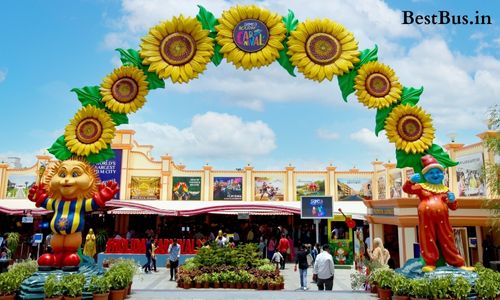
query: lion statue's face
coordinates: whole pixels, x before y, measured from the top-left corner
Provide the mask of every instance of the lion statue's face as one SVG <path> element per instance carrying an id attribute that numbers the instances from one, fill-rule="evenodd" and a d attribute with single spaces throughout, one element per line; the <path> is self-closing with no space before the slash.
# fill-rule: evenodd
<path id="1" fill-rule="evenodd" d="M 97 185 L 99 180 L 93 167 L 86 162 L 74 159 L 70 159 L 68 160 L 59 162 L 54 166 L 52 171 L 47 180 L 49 188 L 49 193 L 52 198 L 69 200 L 73 199 L 90 198 L 96 190 Z"/>

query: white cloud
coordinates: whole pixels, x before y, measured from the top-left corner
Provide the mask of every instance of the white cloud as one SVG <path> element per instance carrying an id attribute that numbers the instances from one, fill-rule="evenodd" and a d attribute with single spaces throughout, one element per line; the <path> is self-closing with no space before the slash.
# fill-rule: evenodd
<path id="1" fill-rule="evenodd" d="M 378 159 L 384 161 L 388 160 L 395 161 L 394 157 L 395 155 L 394 145 L 391 144 L 387 139 L 384 131 L 380 132 L 378 138 L 373 131 L 366 128 L 363 128 L 358 131 L 354 132 L 349 135 L 350 139 L 351 139 L 359 143 L 364 147 L 365 147 L 370 156 Z"/>
<path id="2" fill-rule="evenodd" d="M 322 128 L 320 128 L 316 130 L 316 134 L 320 139 L 327 140 L 334 140 L 339 139 L 340 136 L 339 133 L 326 129 Z"/>
<path id="3" fill-rule="evenodd" d="M 136 131 L 135 138 L 139 141 L 147 141 L 155 145 L 154 151 L 158 154 L 171 153 L 177 159 L 198 158 L 209 159 L 225 158 L 229 157 L 234 158 L 249 159 L 253 157 L 267 155 L 276 148 L 275 135 L 268 125 L 260 121 L 246 122 L 237 116 L 212 112 L 194 116 L 189 127 L 181 129 L 168 124 L 161 124 L 150 122 L 130 124 L 128 127 Z"/>
<path id="4" fill-rule="evenodd" d="M 7 70 L 0 69 L 0 83 L 4 81 L 6 79 L 7 75 Z"/>

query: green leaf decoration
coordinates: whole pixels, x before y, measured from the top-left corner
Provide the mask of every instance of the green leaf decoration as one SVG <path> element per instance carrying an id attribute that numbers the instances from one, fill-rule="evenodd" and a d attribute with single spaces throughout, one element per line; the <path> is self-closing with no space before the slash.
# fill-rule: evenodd
<path id="1" fill-rule="evenodd" d="M 450 158 L 448 154 L 439 145 L 433 144 L 430 148 L 425 151 L 426 153 L 431 155 L 445 168 L 452 167 L 458 165 L 458 162 L 455 161 Z"/>
<path id="2" fill-rule="evenodd" d="M 210 12 L 200 5 L 198 5 L 199 9 L 199 13 L 196 17 L 201 24 L 203 29 L 209 30 L 209 37 L 215 39 L 217 32 L 215 26 L 219 24 L 217 18 Z M 217 66 L 222 62 L 223 56 L 220 52 L 221 46 L 214 40 L 215 45 L 214 46 L 214 54 L 211 59 L 212 63 Z"/>
<path id="3" fill-rule="evenodd" d="M 126 50 L 118 48 L 117 50 L 120 54 L 120 59 L 124 66 L 134 66 L 142 70 L 147 77 L 148 85 L 148 89 L 151 90 L 159 88 L 165 88 L 165 83 L 155 72 L 151 72 L 148 70 L 149 66 L 142 64 L 142 60 L 138 51 L 131 49 Z"/>
<path id="4" fill-rule="evenodd" d="M 103 161 L 114 158 L 115 154 L 113 150 L 112 149 L 110 144 L 109 143 L 107 148 L 100 151 L 99 153 L 95 154 L 91 154 L 87 156 L 87 159 L 90 163 L 95 164 L 96 164 Z"/>
<path id="5" fill-rule="evenodd" d="M 408 104 L 412 106 L 415 106 L 418 102 L 420 98 L 420 96 L 423 92 L 424 88 L 422 87 L 419 89 L 414 88 L 410 87 L 403 87 L 402 95 L 400 100 L 403 105 Z"/>
<path id="6" fill-rule="evenodd" d="M 294 14 L 292 10 L 289 9 L 288 11 L 288 15 L 285 17 L 283 17 L 283 23 L 284 23 L 287 30 L 287 32 L 286 36 L 288 37 L 291 31 L 294 31 L 298 25 L 299 22 L 298 19 L 296 19 Z"/>
<path id="7" fill-rule="evenodd" d="M 220 51 L 222 47 L 222 46 L 215 42 L 214 50 L 214 54 L 211 59 L 212 63 L 214 63 L 215 66 L 218 66 L 222 61 L 223 57 Z"/>
<path id="8" fill-rule="evenodd" d="M 342 97 L 345 102 L 347 102 L 347 97 L 352 93 L 355 91 L 354 86 L 354 80 L 357 75 L 357 70 L 351 70 L 351 71 L 341 76 L 338 76 L 338 83 L 341 91 Z"/>
<path id="9" fill-rule="evenodd" d="M 101 99 L 102 99 L 100 92 L 99 86 L 87 86 L 80 89 L 78 88 L 73 88 L 71 91 L 76 93 L 80 102 L 81 102 L 84 107 L 88 105 L 90 105 L 94 106 L 98 108 L 104 108 L 104 104 Z"/>
<path id="10" fill-rule="evenodd" d="M 132 66 L 141 67 L 142 63 L 142 59 L 140 57 L 139 52 L 133 49 L 123 50 L 125 49 L 117 48 L 118 49 L 114 49 L 120 53 L 120 61 L 121 59 L 123 65 L 126 66 Z"/>
<path id="11" fill-rule="evenodd" d="M 291 64 L 288 54 L 287 55 L 288 49 L 287 43 L 290 35 L 290 32 L 295 30 L 299 22 L 296 18 L 292 10 L 288 10 L 288 15 L 282 18 L 282 22 L 283 22 L 287 30 L 285 38 L 282 43 L 284 47 L 283 49 L 279 51 L 279 55 L 278 62 L 291 76 L 296 77 L 294 72 L 295 66 Z"/>
<path id="12" fill-rule="evenodd" d="M 393 109 L 397 104 L 398 103 L 395 103 L 385 108 L 379 109 L 377 109 L 376 118 L 376 122 L 375 133 L 377 137 L 379 133 L 379 132 L 385 129 L 385 121 L 388 116 Z"/>
<path id="13" fill-rule="evenodd" d="M 421 161 L 422 153 L 414 154 L 409 154 L 402 150 L 396 150 L 397 168 L 401 168 L 410 167 L 414 169 L 415 173 L 420 173 L 422 169 Z"/>
<path id="14" fill-rule="evenodd" d="M 378 59 L 377 52 L 378 54 L 378 47 L 379 46 L 375 45 L 374 49 L 366 49 L 360 52 L 360 62 L 354 65 L 354 69 L 343 75 L 338 77 L 338 81 L 339 85 L 342 95 L 343 100 L 347 103 L 347 97 L 355 91 L 354 86 L 354 82 L 356 75 L 357 77 L 357 72 L 361 66 L 371 61 L 377 61 Z"/>
<path id="15" fill-rule="evenodd" d="M 72 155 L 71 151 L 67 148 L 65 141 L 64 135 L 62 135 L 56 140 L 52 146 L 48 149 L 49 153 L 53 154 L 56 158 L 60 160 L 64 160 L 69 159 Z"/>
<path id="16" fill-rule="evenodd" d="M 128 118 L 126 114 L 115 113 L 107 110 L 108 113 L 111 117 L 116 126 L 123 124 L 128 124 Z"/>

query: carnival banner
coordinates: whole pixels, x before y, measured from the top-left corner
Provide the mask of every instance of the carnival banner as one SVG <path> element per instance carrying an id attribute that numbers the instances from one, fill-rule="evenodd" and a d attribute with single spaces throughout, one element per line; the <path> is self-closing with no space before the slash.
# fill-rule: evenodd
<path id="1" fill-rule="evenodd" d="M 388 186 L 390 193 L 390 198 L 401 198 L 402 196 L 402 181 L 401 170 L 399 169 L 393 169 L 388 172 Z"/>
<path id="2" fill-rule="evenodd" d="M 173 177 L 172 200 L 201 200 L 201 177 Z"/>
<path id="3" fill-rule="evenodd" d="M 338 200 L 343 201 L 369 200 L 372 199 L 371 184 L 371 177 L 338 177 L 337 182 Z"/>
<path id="4" fill-rule="evenodd" d="M 130 198 L 136 200 L 160 200 L 160 177 L 138 176 L 131 176 L 131 193 Z"/>
<path id="5" fill-rule="evenodd" d="M 94 165 L 95 168 L 102 183 L 110 180 L 117 182 L 121 186 L 120 182 L 121 176 L 122 153 L 122 149 L 113 149 L 114 154 L 114 158 L 103 161 Z M 119 199 L 119 193 L 115 193 L 114 199 Z"/>
<path id="6" fill-rule="evenodd" d="M 254 200 L 259 201 L 284 201 L 284 185 L 282 176 L 269 176 L 265 177 L 254 177 L 254 188 L 255 186 L 254 195 Z"/>
<path id="7" fill-rule="evenodd" d="M 36 181 L 36 175 L 17 175 L 13 174 L 8 177 L 7 188 L 7 193 L 6 197 L 16 199 L 26 199 L 28 195 L 28 191 L 31 187 Z"/>
<path id="8" fill-rule="evenodd" d="M 242 200 L 242 177 L 214 177 L 214 181 L 213 200 Z"/>
<path id="9" fill-rule="evenodd" d="M 380 174 L 377 180 L 378 188 L 378 200 L 381 200 L 386 199 L 386 178 L 385 174 Z"/>
<path id="10" fill-rule="evenodd" d="M 456 169 L 459 194 L 458 196 L 466 197 L 473 196 L 485 196 L 485 186 L 483 180 L 481 179 L 483 163 L 483 153 L 474 153 L 466 156 L 456 157 L 459 164 Z"/>
<path id="11" fill-rule="evenodd" d="M 296 201 L 300 201 L 302 196 L 320 196 L 325 195 L 325 178 L 322 176 L 315 176 L 317 177 L 309 176 L 297 176 L 296 183 Z"/>

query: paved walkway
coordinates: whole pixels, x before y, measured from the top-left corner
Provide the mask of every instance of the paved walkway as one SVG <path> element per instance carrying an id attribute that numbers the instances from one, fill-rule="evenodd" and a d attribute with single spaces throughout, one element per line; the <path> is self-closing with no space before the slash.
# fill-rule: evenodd
<path id="1" fill-rule="evenodd" d="M 280 291 L 268 291 L 224 289 L 180 289 L 176 287 L 176 282 L 170 281 L 169 270 L 164 268 L 158 268 L 159 273 L 137 274 L 134 278 L 131 297 L 128 299 L 146 299 L 150 300 L 159 299 L 247 299 L 257 299 L 276 300 L 311 299 L 313 296 L 315 300 L 319 299 L 354 300 L 361 299 L 374 300 L 370 293 L 356 292 L 352 292 L 350 285 L 350 274 L 354 270 L 344 269 L 336 269 L 333 292 L 321 292 L 317 291 L 317 286 L 312 283 L 308 285 L 309 290 L 305 291 L 300 290 L 299 272 L 293 272 L 293 264 L 287 264 L 286 269 L 281 271 L 285 279 L 285 289 Z M 308 271 L 308 281 L 311 282 L 312 278 L 312 267 Z"/>

